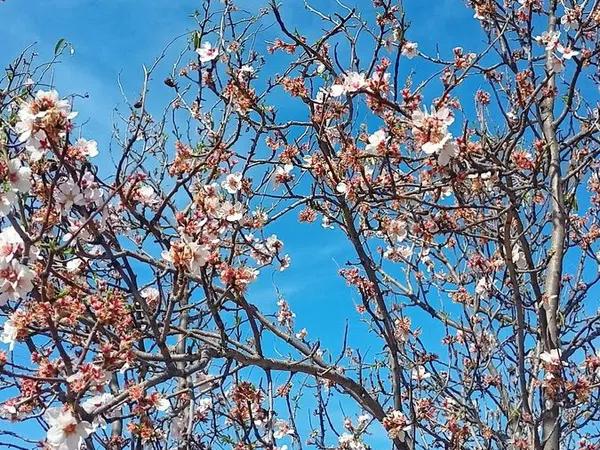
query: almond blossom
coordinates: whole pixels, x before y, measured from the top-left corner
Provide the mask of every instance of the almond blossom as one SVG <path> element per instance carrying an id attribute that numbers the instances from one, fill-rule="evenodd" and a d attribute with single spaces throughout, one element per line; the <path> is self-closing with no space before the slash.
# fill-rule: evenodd
<path id="1" fill-rule="evenodd" d="M 92 236 L 88 228 L 83 225 L 85 225 L 85 221 L 69 217 L 68 220 L 69 225 L 68 226 L 67 231 L 64 235 L 62 240 L 67 242 L 74 238 L 76 233 L 78 239 L 84 241 L 89 241 L 92 237 Z"/>
<path id="2" fill-rule="evenodd" d="M 273 426 L 273 437 L 276 439 L 280 439 L 288 435 L 294 435 L 295 431 L 287 421 L 281 420 L 276 420 Z"/>
<path id="3" fill-rule="evenodd" d="M 19 134 L 20 139 L 24 141 L 30 138 L 36 127 L 38 121 L 51 114 L 56 113 L 60 116 L 71 118 L 76 117 L 71 111 L 70 103 L 65 100 L 60 100 L 56 90 L 45 91 L 39 90 L 35 95 L 34 99 L 23 104 L 18 113 L 19 122 L 17 122 L 16 129 Z"/>
<path id="4" fill-rule="evenodd" d="M 301 339 L 299 340 L 304 340 L 308 334 L 308 331 L 305 329 L 307 328 L 302 328 L 299 332 L 295 334 L 296 338 Z"/>
<path id="5" fill-rule="evenodd" d="M 430 26 L 419 43 L 408 41 L 409 24 L 424 29 L 399 2 L 377 0 L 349 10 L 339 2 L 317 2 L 305 10 L 271 3 L 238 9 L 234 1 L 206 2 L 152 65 L 146 67 L 141 82 L 122 86 L 126 104 L 104 128 L 112 131 L 111 154 L 101 158 L 87 124 L 75 122 L 71 104 L 89 101 L 76 91 L 67 99 L 33 86 L 63 85 L 59 72 L 27 50 L 0 76 L 0 179 L 0 427 L 19 448 L 32 446 L 29 436 L 18 446 L 22 428 L 47 432 L 45 448 L 143 448 L 225 447 L 240 450 L 310 446 L 338 450 L 457 448 L 591 448 L 600 413 L 593 407 L 600 399 L 596 293 L 600 246 L 599 114 L 595 102 L 599 16 L 593 2 L 544 2 L 540 0 L 470 0 L 462 3 L 475 18 L 467 33 L 443 33 L 442 27 Z M 279 273 L 290 265 L 292 254 L 299 265 L 292 273 Z"/>
<path id="6" fill-rule="evenodd" d="M 4 343 L 9 345 L 9 351 L 13 351 L 16 341 L 18 333 L 18 329 L 15 325 L 12 319 L 7 319 L 4 324 L 2 334 L 0 334 L 0 341 Z"/>
<path id="7" fill-rule="evenodd" d="M 313 101 L 317 104 L 322 105 L 330 95 L 330 93 L 327 89 L 321 88 L 320 87 Z"/>
<path id="8" fill-rule="evenodd" d="M 512 261 L 517 267 L 518 268 L 522 270 L 527 268 L 527 261 L 524 253 L 520 245 L 521 244 L 516 243 L 513 247 L 512 252 Z"/>
<path id="9" fill-rule="evenodd" d="M 59 183 L 55 192 L 56 201 L 61 205 L 64 211 L 68 213 L 72 208 L 74 206 L 81 206 L 85 205 L 85 198 L 78 184 L 70 179 L 66 179 Z"/>
<path id="10" fill-rule="evenodd" d="M 354 435 L 347 433 L 343 433 L 338 439 L 339 444 L 339 448 L 345 450 L 367 450 L 367 445 Z"/>
<path id="11" fill-rule="evenodd" d="M 402 49 L 402 55 L 408 58 L 409 59 L 411 59 L 418 55 L 418 44 L 415 42 L 410 42 L 408 41 L 403 44 Z"/>
<path id="12" fill-rule="evenodd" d="M 41 159 L 50 147 L 49 141 L 53 138 L 58 138 L 63 136 L 70 124 L 70 120 L 76 117 L 77 113 L 71 111 L 71 104 L 66 100 L 60 100 L 57 91 L 54 90 L 46 91 L 39 90 L 33 99 L 23 104 L 18 112 L 18 116 L 19 120 L 15 126 L 16 131 L 34 161 Z"/>
<path id="13" fill-rule="evenodd" d="M 559 44 L 560 32 L 558 31 L 545 31 L 540 35 L 535 37 L 535 39 L 540 45 L 544 45 L 547 51 L 552 51 L 556 49 Z"/>
<path id="14" fill-rule="evenodd" d="M 89 157 L 94 157 L 98 155 L 97 141 L 91 140 L 87 140 L 80 137 L 71 148 L 71 151 L 75 152 L 79 156 L 84 158 Z"/>
<path id="15" fill-rule="evenodd" d="M 13 420 L 21 420 L 23 417 L 16 405 L 16 399 L 12 399 L 0 404 L 0 419 L 15 421 Z"/>
<path id="16" fill-rule="evenodd" d="M 414 112 L 412 116 L 412 129 L 413 135 L 417 143 L 425 153 L 429 155 L 437 152 L 441 152 L 446 144 L 450 145 L 451 147 L 444 151 L 450 157 L 454 151 L 451 142 L 452 136 L 448 131 L 448 126 L 454 122 L 454 118 L 449 109 L 444 107 L 437 110 L 434 108 L 430 114 L 419 110 Z M 449 160 L 445 155 L 443 161 Z"/>
<path id="17" fill-rule="evenodd" d="M 231 194 L 235 194 L 241 189 L 242 185 L 241 181 L 242 179 L 242 173 L 231 173 L 233 174 L 228 174 L 224 181 L 220 184 L 224 189 Z"/>
<path id="18" fill-rule="evenodd" d="M 169 400 L 163 397 L 160 397 L 157 401 L 155 406 L 158 411 L 164 412 L 169 410 L 171 406 Z"/>
<path id="19" fill-rule="evenodd" d="M 50 150 L 52 149 L 51 142 L 47 136 L 45 131 L 41 130 L 40 131 L 36 131 L 29 137 L 25 143 L 25 148 L 29 155 L 30 161 L 35 162 L 40 161 L 46 154 Z"/>
<path id="20" fill-rule="evenodd" d="M 408 234 L 408 225 L 406 221 L 401 219 L 392 219 L 384 225 L 386 231 L 390 237 L 390 238 L 394 239 L 399 242 L 403 241 L 407 238 Z"/>
<path id="21" fill-rule="evenodd" d="M 101 393 L 88 398 L 81 403 L 81 407 L 89 414 L 93 415 L 96 410 L 110 403 L 115 397 L 111 393 L 105 392 L 106 393 Z M 96 415 L 92 423 L 92 428 L 95 429 L 99 427 L 104 427 L 106 424 L 106 422 L 102 416 Z"/>
<path id="22" fill-rule="evenodd" d="M 0 217 L 6 216 L 10 213 L 17 201 L 17 195 L 11 190 L 4 191 L 0 191 Z"/>
<path id="23" fill-rule="evenodd" d="M 411 375 L 412 379 L 418 381 L 422 381 L 427 379 L 431 377 L 430 373 L 426 371 L 425 367 L 420 365 L 416 367 L 412 370 Z"/>
<path id="24" fill-rule="evenodd" d="M 335 84 L 331 86 L 330 91 L 330 95 L 333 97 L 338 97 L 345 94 L 349 93 L 353 93 L 358 91 L 366 87 L 368 83 L 367 82 L 366 75 L 363 73 L 351 72 L 344 75 L 341 84 Z"/>
<path id="25" fill-rule="evenodd" d="M 154 287 L 150 286 L 149 286 L 147 287 L 146 287 L 140 291 L 140 295 L 149 303 L 154 303 L 159 299 L 160 295 L 160 291 Z"/>
<path id="26" fill-rule="evenodd" d="M 196 242 L 185 239 L 171 245 L 170 249 L 162 252 L 162 258 L 178 267 L 184 268 L 190 272 L 190 273 L 198 275 L 200 271 L 206 264 L 210 255 L 209 247 Z"/>
<path id="27" fill-rule="evenodd" d="M 410 429 L 409 423 L 407 418 L 401 411 L 395 410 L 386 415 L 386 416 L 383 420 L 383 425 L 386 430 L 391 438 L 396 438 L 404 442 L 406 436 L 406 432 Z"/>
<path id="28" fill-rule="evenodd" d="M 73 258 L 66 263 L 66 268 L 68 272 L 73 273 L 80 271 L 84 266 L 85 262 L 80 258 Z"/>
<path id="29" fill-rule="evenodd" d="M 386 146 L 389 139 L 385 130 L 381 129 L 368 136 L 368 142 L 365 148 L 365 152 L 368 154 L 375 155 L 379 154 L 379 150 Z"/>
<path id="30" fill-rule="evenodd" d="M 383 253 L 384 258 L 388 259 L 395 262 L 401 262 L 408 259 L 412 256 L 413 252 L 412 248 L 408 246 L 393 246 L 395 247 L 388 246 Z"/>
<path id="31" fill-rule="evenodd" d="M 85 204 L 89 206 L 95 204 L 97 205 L 104 195 L 104 191 L 100 187 L 94 175 L 90 171 L 86 171 L 81 178 L 79 185 L 82 192 L 84 198 Z"/>
<path id="32" fill-rule="evenodd" d="M 213 402 L 211 398 L 205 397 L 206 398 L 201 398 L 198 402 L 198 404 L 196 412 L 203 415 L 207 414 L 212 408 L 213 406 Z"/>
<path id="33" fill-rule="evenodd" d="M 8 179 L 10 183 L 11 187 L 14 192 L 27 193 L 30 191 L 32 185 L 31 180 L 31 169 L 27 166 L 23 165 L 20 159 L 13 159 L 8 162 Z"/>
<path id="34" fill-rule="evenodd" d="M 65 408 L 58 407 L 54 408 L 49 408 L 44 414 L 44 418 L 47 422 L 49 426 L 47 433 L 47 442 L 50 448 L 54 450 L 79 450 L 84 441 L 93 431 L 93 427 L 88 421 L 78 421 L 70 410 Z"/>
<path id="35" fill-rule="evenodd" d="M 157 204 L 160 200 L 157 194 L 152 186 L 145 184 L 147 185 L 139 186 L 136 190 L 136 196 L 137 200 L 143 204 L 151 206 Z"/>
<path id="36" fill-rule="evenodd" d="M 73 369 L 73 373 L 67 376 L 66 380 L 69 384 L 72 390 L 76 392 L 80 392 L 88 388 L 92 388 L 96 391 L 101 391 L 110 380 L 111 373 L 105 370 L 100 366 L 96 364 L 86 362 Z"/>
<path id="37" fill-rule="evenodd" d="M 581 18 L 581 9 L 578 5 L 576 8 L 570 9 L 565 9 L 565 14 L 562 16 L 560 21 L 563 27 L 567 30 L 577 30 L 579 27 L 579 22 Z"/>
<path id="38" fill-rule="evenodd" d="M 277 303 L 278 308 L 277 319 L 280 324 L 290 328 L 293 326 L 293 322 L 295 315 L 291 310 L 287 301 L 283 299 L 279 299 Z"/>
<path id="39" fill-rule="evenodd" d="M 245 210 L 245 208 L 243 204 L 239 202 L 233 202 L 226 201 L 221 204 L 218 213 L 218 217 L 224 218 L 229 222 L 236 222 L 240 221 L 243 217 Z"/>
<path id="40" fill-rule="evenodd" d="M 343 181 L 336 185 L 336 191 L 341 194 L 347 194 L 349 191 L 349 184 Z"/>
<path id="41" fill-rule="evenodd" d="M 557 349 L 552 349 L 549 351 L 545 351 L 540 353 L 539 357 L 541 361 L 550 366 L 559 366 L 567 363 L 561 361 L 561 352 Z"/>
<path id="42" fill-rule="evenodd" d="M 31 171 L 29 167 L 22 165 L 20 159 L 12 159 L 2 168 L 0 168 L 0 173 L 3 173 L 6 181 L 0 189 L 0 215 L 7 215 L 15 205 L 18 199 L 16 193 L 28 193 L 31 188 Z"/>
<path id="43" fill-rule="evenodd" d="M 16 300 L 24 298 L 33 288 L 33 282 L 35 278 L 35 273 L 28 267 L 14 259 L 10 261 L 0 260 L 0 306 L 4 304 L 9 300 Z"/>
<path id="44" fill-rule="evenodd" d="M 577 51 L 570 47 L 566 47 L 561 44 L 558 44 L 557 49 L 562 55 L 563 59 L 571 59 L 574 57 L 579 55 L 580 53 L 581 52 Z"/>
<path id="45" fill-rule="evenodd" d="M 483 297 L 487 298 L 489 295 L 491 291 L 492 287 L 490 284 L 489 280 L 484 277 L 479 280 L 477 284 L 475 289 L 475 293 L 480 296 Z"/>
<path id="46" fill-rule="evenodd" d="M 215 59 L 219 56 L 219 52 L 218 48 L 212 46 L 210 42 L 204 42 L 201 47 L 197 48 L 196 52 L 199 56 L 200 62 L 205 63 L 211 61 Z"/>
<path id="47" fill-rule="evenodd" d="M 293 179 L 293 174 L 291 173 L 294 167 L 292 164 L 287 164 L 283 165 L 279 165 L 277 166 L 273 175 L 274 182 L 279 184 L 288 182 Z"/>
<path id="48" fill-rule="evenodd" d="M 560 73 L 564 71 L 565 67 L 564 63 L 562 59 L 555 56 L 552 56 L 551 61 L 551 67 L 553 72 L 556 73 Z"/>
<path id="49" fill-rule="evenodd" d="M 441 166 L 447 166 L 453 158 L 457 157 L 460 152 L 458 144 L 453 139 L 451 134 L 447 134 L 447 139 L 444 143 L 439 153 L 437 158 L 438 162 Z"/>
<path id="50" fill-rule="evenodd" d="M 0 233 L 0 260 L 8 262 L 15 258 L 16 254 L 22 252 L 25 248 L 23 239 L 21 237 L 14 227 L 10 226 L 3 229 Z"/>

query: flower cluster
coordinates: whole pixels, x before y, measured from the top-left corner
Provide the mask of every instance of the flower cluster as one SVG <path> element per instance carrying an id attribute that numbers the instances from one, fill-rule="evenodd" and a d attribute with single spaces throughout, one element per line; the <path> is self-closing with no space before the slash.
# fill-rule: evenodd
<path id="1" fill-rule="evenodd" d="M 24 103 L 19 110 L 18 115 L 19 120 L 14 127 L 29 154 L 32 161 L 38 161 L 50 150 L 59 144 L 65 137 L 72 127 L 71 120 L 78 114 L 71 111 L 71 104 L 66 100 L 61 100 L 56 90 L 44 91 L 39 90 L 31 101 Z"/>
<path id="2" fill-rule="evenodd" d="M 454 118 L 449 108 L 443 107 L 438 109 L 433 109 L 430 114 L 425 111 L 415 111 L 412 115 L 412 133 L 417 145 L 428 155 L 437 154 L 437 160 L 440 165 L 445 166 L 449 164 L 450 160 L 459 155 L 459 148 L 451 133 L 448 131 L 448 127 L 454 122 Z"/>
<path id="3" fill-rule="evenodd" d="M 10 300 L 18 300 L 24 298 L 34 287 L 33 283 L 36 277 L 35 269 L 31 265 L 35 263 L 40 253 L 34 245 L 26 245 L 19 233 L 12 227 L 8 227 L 0 232 L 0 305 L 5 303 Z"/>

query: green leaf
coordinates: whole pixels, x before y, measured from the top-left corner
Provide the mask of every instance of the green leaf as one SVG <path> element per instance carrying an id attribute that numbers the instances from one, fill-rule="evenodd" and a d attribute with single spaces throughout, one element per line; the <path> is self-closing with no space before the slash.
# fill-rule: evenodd
<path id="1" fill-rule="evenodd" d="M 65 39 L 61 37 L 55 46 L 54 51 L 55 56 L 59 55 L 64 49 L 68 48 L 69 50 L 70 55 L 72 55 L 76 52 L 72 44 Z"/>
<path id="2" fill-rule="evenodd" d="M 194 32 L 193 36 L 193 40 L 194 50 L 195 50 L 201 47 L 201 37 L 199 32 Z"/>
<path id="3" fill-rule="evenodd" d="M 236 445 L 236 442 L 232 440 L 229 436 L 220 436 L 219 440 L 224 443 L 227 444 L 232 445 Z"/>
<path id="4" fill-rule="evenodd" d="M 54 54 L 57 55 L 64 49 L 67 43 L 67 42 L 64 38 L 60 38 L 54 48 Z"/>

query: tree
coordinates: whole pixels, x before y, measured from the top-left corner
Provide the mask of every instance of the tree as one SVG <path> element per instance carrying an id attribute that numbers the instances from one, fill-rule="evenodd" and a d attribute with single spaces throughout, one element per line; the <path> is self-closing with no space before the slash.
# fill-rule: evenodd
<path id="1" fill-rule="evenodd" d="M 411 39 L 410 20 L 398 2 L 376 0 L 365 11 L 339 5 L 335 11 L 304 5 L 324 29 L 317 40 L 294 30 L 280 5 L 273 3 L 256 15 L 227 2 L 206 1 L 171 73 L 160 73 L 158 62 L 145 70 L 142 91 L 115 126 L 112 169 L 94 140 L 79 138 L 72 97 L 62 98 L 47 81 L 47 68 L 26 51 L 7 68 L 1 87 L 0 297 L 4 319 L 2 341 L 11 347 L 0 354 L 2 441 L 5 446 L 32 448 L 36 439 L 15 434 L 9 421 L 23 421 L 45 432 L 47 449 L 107 448 L 272 449 L 315 447 L 360 450 L 388 446 L 398 449 L 599 449 L 600 357 L 596 352 L 600 330 L 597 295 L 600 227 L 599 114 L 597 99 L 600 3 L 587 0 L 468 0 L 486 44 L 478 53 L 456 47 L 451 55 L 427 55 Z M 350 346 L 345 334 L 336 349 L 322 347 L 320 336 L 327 331 L 298 329 L 290 304 L 281 296 L 275 312 L 257 304 L 250 286 L 270 270 L 295 270 L 276 232 L 292 216 L 309 239 L 315 220 L 343 239 L 350 258 L 337 273 L 357 294 L 356 310 L 338 311 L 355 327 L 368 331 L 368 346 Z M 147 104 L 151 77 L 162 77 L 172 99 L 161 114 L 152 114 Z M 412 323 L 425 315 L 429 329 L 445 330 L 440 343 Z M 279 38 L 264 45 L 266 24 L 277 26 Z"/>

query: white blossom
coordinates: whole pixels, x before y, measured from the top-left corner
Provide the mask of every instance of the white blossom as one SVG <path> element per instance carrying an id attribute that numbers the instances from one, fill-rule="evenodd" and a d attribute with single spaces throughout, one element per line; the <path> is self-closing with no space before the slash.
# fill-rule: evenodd
<path id="1" fill-rule="evenodd" d="M 402 55 L 408 58 L 409 59 L 411 59 L 418 55 L 418 44 L 414 42 L 410 42 L 408 41 L 403 44 L 402 51 Z"/>
<path id="2" fill-rule="evenodd" d="M 18 331 L 14 323 L 10 318 L 4 324 L 3 331 L 0 335 L 0 341 L 4 343 L 9 345 L 9 350 L 12 351 L 14 347 L 17 337 Z"/>
<path id="3" fill-rule="evenodd" d="M 49 428 L 47 432 L 47 442 L 50 448 L 54 450 L 79 450 L 84 441 L 93 431 L 93 427 L 89 422 L 85 421 L 78 422 L 70 410 L 63 408 L 49 408 L 44 415 L 45 420 L 48 422 Z"/>
<path id="4" fill-rule="evenodd" d="M 242 179 L 242 173 L 231 173 L 233 174 L 228 174 L 224 181 L 220 184 L 224 189 L 231 194 L 235 194 L 241 189 L 242 185 L 241 181 Z"/>
<path id="5" fill-rule="evenodd" d="M 219 53 L 218 48 L 212 46 L 211 42 L 204 42 L 201 47 L 197 48 L 196 52 L 199 56 L 200 62 L 205 63 L 211 61 L 218 57 Z"/>
<path id="6" fill-rule="evenodd" d="M 377 151 L 380 146 L 384 146 L 388 142 L 388 138 L 385 130 L 381 129 L 368 136 L 368 142 L 365 148 L 365 152 L 372 155 L 376 155 L 378 153 Z"/>

